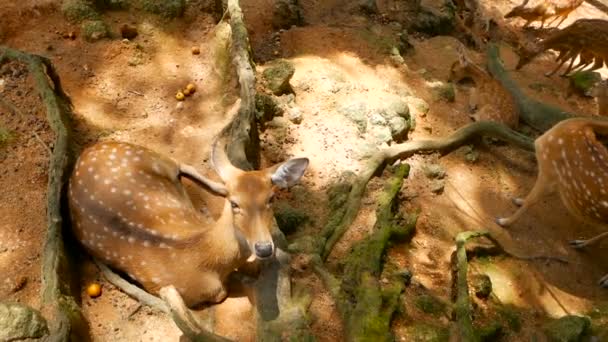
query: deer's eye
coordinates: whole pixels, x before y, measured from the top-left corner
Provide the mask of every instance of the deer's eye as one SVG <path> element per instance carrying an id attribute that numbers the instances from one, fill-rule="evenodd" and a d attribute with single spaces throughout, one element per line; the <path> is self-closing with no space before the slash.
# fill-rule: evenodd
<path id="1" fill-rule="evenodd" d="M 231 207 L 234 209 L 238 209 L 239 207 L 239 205 L 235 202 L 231 200 L 230 203 L 231 203 Z"/>

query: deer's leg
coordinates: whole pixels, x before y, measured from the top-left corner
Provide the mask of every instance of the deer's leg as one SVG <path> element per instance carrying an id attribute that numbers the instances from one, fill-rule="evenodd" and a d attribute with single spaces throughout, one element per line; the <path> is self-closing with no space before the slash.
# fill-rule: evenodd
<path id="1" fill-rule="evenodd" d="M 585 70 L 588 71 L 593 71 L 603 67 L 604 61 L 602 58 L 596 57 L 593 66 L 589 69 Z"/>
<path id="2" fill-rule="evenodd" d="M 559 16 L 555 16 L 547 25 L 549 26 L 559 18 L 561 17 Z"/>
<path id="3" fill-rule="evenodd" d="M 543 170 L 542 166 L 539 163 L 539 173 L 536 182 L 533 187 L 529 194 L 523 200 L 519 199 L 514 199 L 514 203 L 522 203 L 519 209 L 512 215 L 508 217 L 502 218 L 497 218 L 496 223 L 501 226 L 505 227 L 510 225 L 518 219 L 533 205 L 539 201 L 542 195 L 550 191 L 552 187 L 553 180 L 549 179 Z"/>
<path id="4" fill-rule="evenodd" d="M 595 244 L 604 239 L 608 237 L 608 232 L 604 232 L 604 233 L 599 234 L 589 239 L 583 240 L 575 240 L 569 241 L 570 246 L 573 248 L 577 249 L 581 249 L 587 246 Z"/>
<path id="5" fill-rule="evenodd" d="M 561 62 L 557 65 L 555 69 L 550 72 L 546 73 L 545 74 L 546 77 L 549 77 L 556 73 L 565 63 L 568 59 L 572 57 L 571 53 L 569 50 L 564 56 Z"/>
<path id="6" fill-rule="evenodd" d="M 572 69 L 574 63 L 575 57 L 576 59 L 576 54 L 574 54 L 570 59 L 570 63 L 568 67 L 560 76 L 564 77 L 568 75 Z"/>
<path id="7" fill-rule="evenodd" d="M 606 288 L 608 287 L 608 274 L 606 274 L 598 282 L 601 287 Z"/>
<path id="8" fill-rule="evenodd" d="M 189 165 L 185 164 L 179 164 L 179 176 L 183 176 L 193 181 L 204 188 L 218 195 L 222 196 L 226 196 L 227 191 L 224 185 L 218 182 L 213 181 L 203 176 L 193 167 Z"/>
<path id="9" fill-rule="evenodd" d="M 569 15 L 569 13 L 565 14 L 567 15 L 563 15 L 561 21 L 557 24 L 556 28 L 560 26 L 567 18 Z"/>

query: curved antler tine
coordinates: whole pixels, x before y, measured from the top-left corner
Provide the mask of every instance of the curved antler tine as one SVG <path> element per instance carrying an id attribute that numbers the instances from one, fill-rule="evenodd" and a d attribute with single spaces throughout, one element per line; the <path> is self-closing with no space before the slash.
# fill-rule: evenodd
<path id="1" fill-rule="evenodd" d="M 232 179 L 241 171 L 232 164 L 229 159 L 226 152 L 226 148 L 227 142 L 219 135 L 215 140 L 212 145 L 211 158 L 211 162 L 213 167 L 224 183 Z"/>

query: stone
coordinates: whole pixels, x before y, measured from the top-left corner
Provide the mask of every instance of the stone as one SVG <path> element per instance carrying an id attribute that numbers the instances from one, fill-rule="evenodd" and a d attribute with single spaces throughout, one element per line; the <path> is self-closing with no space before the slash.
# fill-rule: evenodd
<path id="1" fill-rule="evenodd" d="M 370 115 L 369 122 L 370 124 L 378 126 L 383 126 L 387 125 L 387 121 L 384 116 L 379 113 L 374 113 Z"/>
<path id="2" fill-rule="evenodd" d="M 405 99 L 408 104 L 408 106 L 410 113 L 414 113 L 416 116 L 425 117 L 426 115 L 430 109 L 429 105 L 425 100 L 413 96 L 409 96 Z"/>
<path id="3" fill-rule="evenodd" d="M 29 338 L 40 338 L 49 333 L 46 321 L 39 312 L 25 305 L 14 303 L 0 303 L 0 341 L 8 341 L 19 340 Z"/>
<path id="4" fill-rule="evenodd" d="M 439 164 L 434 163 L 432 164 L 427 164 L 423 165 L 422 169 L 426 177 L 430 179 L 441 179 L 445 178 L 446 174 L 446 172 L 444 168 Z"/>
<path id="5" fill-rule="evenodd" d="M 258 122 L 263 124 L 269 121 L 273 120 L 274 117 L 283 115 L 284 111 L 279 105 L 274 97 L 263 93 L 256 93 L 255 97 L 256 115 Z"/>
<path id="6" fill-rule="evenodd" d="M 278 29 L 290 29 L 293 25 L 298 26 L 303 25 L 303 19 L 298 1 L 296 0 L 275 0 L 273 11 L 272 22 L 273 28 Z"/>
<path id="7" fill-rule="evenodd" d="M 92 2 L 84 0 L 64 0 L 61 6 L 61 10 L 64 16 L 71 22 L 75 23 L 79 23 L 85 20 L 98 20 L 102 17 L 97 10 Z"/>
<path id="8" fill-rule="evenodd" d="M 410 114 L 410 110 L 408 106 L 408 103 L 403 100 L 399 99 L 396 100 L 392 101 L 391 101 L 386 108 L 389 111 L 391 111 L 402 118 L 409 119 Z"/>
<path id="9" fill-rule="evenodd" d="M 476 296 L 481 299 L 487 299 L 492 291 L 492 284 L 491 280 L 489 276 L 485 274 L 479 274 L 473 276 L 471 280 L 471 286 L 473 289 Z"/>
<path id="10" fill-rule="evenodd" d="M 291 107 L 293 108 L 289 108 L 286 112 L 287 118 L 292 122 L 296 124 L 300 124 L 301 123 L 303 119 L 302 110 L 296 107 Z"/>
<path id="11" fill-rule="evenodd" d="M 435 194 L 439 194 L 443 193 L 445 187 L 445 183 L 443 180 L 437 179 L 431 183 L 431 192 Z"/>
<path id="12" fill-rule="evenodd" d="M 408 122 L 402 117 L 392 117 L 388 122 L 391 134 L 394 141 L 398 141 L 402 140 L 407 137 L 407 133 L 409 128 Z"/>
<path id="13" fill-rule="evenodd" d="M 374 140 L 377 145 L 383 145 L 383 144 L 391 142 L 393 139 L 390 128 L 387 126 L 375 126 L 371 131 Z"/>
<path id="14" fill-rule="evenodd" d="M 576 342 L 583 341 L 583 336 L 588 333 L 591 323 L 590 318 L 572 315 L 568 315 L 552 321 L 544 325 L 543 329 L 547 338 L 551 341 L 558 342 Z"/>
<path id="15" fill-rule="evenodd" d="M 344 105 L 338 109 L 338 112 L 354 123 L 357 127 L 360 133 L 365 133 L 367 129 L 367 124 L 368 108 L 364 102 L 352 102 Z"/>
<path id="16" fill-rule="evenodd" d="M 268 89 L 276 95 L 280 95 L 293 92 L 292 88 L 289 82 L 295 73 L 295 69 L 292 63 L 286 60 L 280 59 L 272 63 L 272 65 L 265 69 L 262 74 Z"/>
<path id="17" fill-rule="evenodd" d="M 184 0 L 142 0 L 143 8 L 147 11 L 158 15 L 165 18 L 173 18 L 180 17 L 184 14 L 186 4 Z"/>
<path id="18" fill-rule="evenodd" d="M 454 87 L 452 83 L 447 83 L 436 81 L 434 82 L 429 82 L 433 95 L 436 100 L 444 100 L 448 102 L 455 102 L 455 91 Z"/>
<path id="19" fill-rule="evenodd" d="M 378 147 L 374 144 L 368 142 L 362 141 L 360 141 L 355 144 L 355 147 L 353 153 L 353 157 L 358 160 L 363 160 L 368 159 L 374 156 L 378 151 Z"/>

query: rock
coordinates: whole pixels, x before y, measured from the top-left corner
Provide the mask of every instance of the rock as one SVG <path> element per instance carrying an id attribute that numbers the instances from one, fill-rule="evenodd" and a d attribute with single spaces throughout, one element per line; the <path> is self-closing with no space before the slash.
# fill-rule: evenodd
<path id="1" fill-rule="evenodd" d="M 401 99 L 397 99 L 389 103 L 386 109 L 405 119 L 409 119 L 410 114 L 410 110 L 407 103 Z"/>
<path id="2" fill-rule="evenodd" d="M 391 142 L 393 139 L 390 128 L 386 126 L 376 126 L 371 129 L 371 133 L 376 144 L 378 145 L 382 145 L 382 144 Z"/>
<path id="3" fill-rule="evenodd" d="M 353 157 L 358 160 L 362 160 L 370 158 L 376 153 L 378 152 L 378 147 L 374 144 L 368 142 L 362 141 L 358 141 L 355 145 L 353 153 Z"/>
<path id="4" fill-rule="evenodd" d="M 78 23 L 87 20 L 99 20 L 101 17 L 100 13 L 97 10 L 92 2 L 84 0 L 64 0 L 61 6 L 61 10 L 64 16 L 70 21 L 74 23 Z"/>
<path id="5" fill-rule="evenodd" d="M 296 107 L 291 107 L 293 108 L 290 108 L 286 111 L 287 117 L 290 121 L 296 124 L 300 124 L 301 123 L 303 118 L 302 114 L 302 110 Z"/>
<path id="6" fill-rule="evenodd" d="M 397 45 L 398 50 L 401 55 L 405 55 L 406 54 L 414 49 L 414 47 L 409 40 L 409 34 L 405 30 L 398 34 L 399 38 Z"/>
<path id="7" fill-rule="evenodd" d="M 423 165 L 422 169 L 426 177 L 430 179 L 441 179 L 445 178 L 446 174 L 446 172 L 444 168 L 439 164 L 433 163 L 435 164 L 427 164 Z"/>
<path id="8" fill-rule="evenodd" d="M 544 325 L 543 329 L 547 338 L 551 341 L 560 342 L 575 342 L 582 341 L 584 336 L 588 331 L 591 324 L 590 318 L 572 315 L 567 315 Z"/>
<path id="9" fill-rule="evenodd" d="M 387 121 L 384 116 L 379 113 L 374 113 L 370 115 L 369 119 L 369 123 L 373 125 L 380 126 L 385 126 L 388 124 Z"/>
<path id="10" fill-rule="evenodd" d="M 120 29 L 121 34 L 122 38 L 131 40 L 137 37 L 138 33 L 137 28 L 133 26 L 131 26 L 127 24 L 123 24 Z"/>
<path id="11" fill-rule="evenodd" d="M 475 163 L 479 158 L 479 153 L 478 151 L 474 149 L 473 145 L 469 145 L 462 148 L 465 154 L 465 160 L 470 163 Z"/>
<path id="12" fill-rule="evenodd" d="M 294 66 L 288 60 L 279 59 L 266 69 L 264 70 L 263 74 L 262 74 L 268 88 L 276 95 L 280 95 L 293 92 L 291 85 L 289 83 L 295 72 Z"/>
<path id="13" fill-rule="evenodd" d="M 429 104 L 424 100 L 413 96 L 409 96 L 405 98 L 405 99 L 408 104 L 408 106 L 410 113 L 412 113 L 416 116 L 425 117 L 428 112 L 430 109 Z"/>
<path id="14" fill-rule="evenodd" d="M 569 92 L 574 92 L 582 96 L 591 97 L 591 89 L 601 80 L 601 76 L 599 72 L 585 71 L 576 72 L 569 76 Z"/>
<path id="15" fill-rule="evenodd" d="M 82 33 L 86 41 L 93 42 L 105 38 L 109 36 L 109 31 L 107 26 L 102 20 L 98 20 L 90 21 L 91 20 L 83 22 L 81 26 Z"/>
<path id="16" fill-rule="evenodd" d="M 363 102 L 356 102 L 350 103 L 344 105 L 337 111 L 342 114 L 356 125 L 360 133 L 365 133 L 367 129 L 367 120 L 368 110 L 366 104 Z"/>
<path id="17" fill-rule="evenodd" d="M 271 121 L 270 120 L 267 124 L 268 127 L 277 128 L 286 128 L 289 126 L 289 122 L 288 119 L 283 117 L 277 116 L 278 117 L 274 117 Z"/>
<path id="18" fill-rule="evenodd" d="M 300 7 L 297 0 L 276 0 L 274 6 L 272 21 L 273 28 L 278 29 L 290 29 L 293 25 L 298 26 L 302 25 L 303 21 Z"/>
<path id="19" fill-rule="evenodd" d="M 144 10 L 161 16 L 165 18 L 173 18 L 180 17 L 183 15 L 185 8 L 185 0 L 142 0 L 143 8 Z"/>
<path id="20" fill-rule="evenodd" d="M 473 288 L 475 295 L 479 298 L 484 299 L 488 298 L 492 291 L 492 284 L 491 280 L 489 276 L 485 274 L 479 274 L 472 277 L 471 282 L 471 287 Z"/>
<path id="21" fill-rule="evenodd" d="M 293 207 L 289 204 L 285 202 L 278 202 L 273 205 L 274 209 L 274 214 L 279 228 L 283 233 L 288 234 L 295 232 L 300 226 L 310 220 L 310 218 L 307 214 L 300 210 Z"/>
<path id="22" fill-rule="evenodd" d="M 31 338 L 40 338 L 48 333 L 47 323 L 38 311 L 21 304 L 0 303 L 0 341 L 10 341 Z"/>
<path id="23" fill-rule="evenodd" d="M 433 192 L 435 194 L 439 194 L 443 193 L 445 185 L 445 183 L 443 180 L 435 179 L 431 184 L 431 192 Z"/>
<path id="24" fill-rule="evenodd" d="M 400 141 L 404 140 L 407 136 L 407 132 L 409 131 L 409 126 L 407 120 L 402 117 L 393 117 L 388 122 L 391 134 L 394 141 Z"/>
<path id="25" fill-rule="evenodd" d="M 395 274 L 396 278 L 397 277 L 407 286 L 411 284 L 411 280 L 413 276 L 412 272 L 408 269 L 404 269 Z"/>
<path id="26" fill-rule="evenodd" d="M 455 17 L 454 6 L 450 0 L 421 0 L 418 14 L 413 24 L 412 28 L 417 31 L 431 35 L 447 35 L 454 29 L 454 15 Z"/>
<path id="27" fill-rule="evenodd" d="M 255 97 L 256 115 L 259 123 L 263 124 L 269 121 L 273 120 L 274 117 L 283 115 L 284 111 L 277 102 L 274 97 L 268 95 L 263 93 L 256 93 Z"/>

